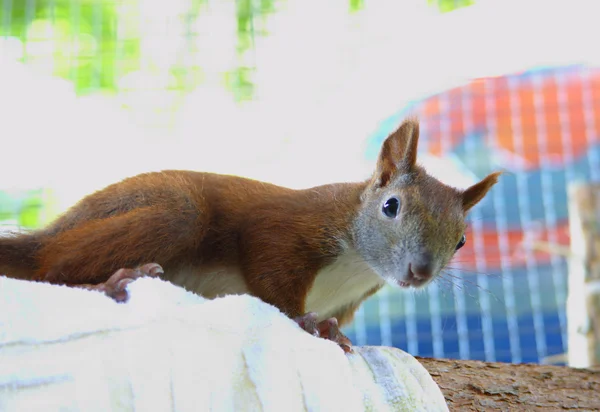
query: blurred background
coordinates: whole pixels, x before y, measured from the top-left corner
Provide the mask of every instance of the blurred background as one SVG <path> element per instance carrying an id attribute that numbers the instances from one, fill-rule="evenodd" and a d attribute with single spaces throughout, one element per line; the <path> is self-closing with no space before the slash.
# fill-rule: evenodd
<path id="1" fill-rule="evenodd" d="M 369 177 L 381 142 L 407 114 L 416 114 L 421 120 L 420 162 L 446 183 L 464 188 L 496 169 L 508 171 L 493 191 L 470 215 L 467 242 L 443 276 L 424 292 L 404 293 L 386 288 L 365 303 L 346 332 L 356 344 L 393 345 L 414 355 L 513 362 L 563 362 L 567 346 L 567 252 L 569 245 L 567 186 L 574 181 L 597 181 L 600 174 L 600 56 L 597 50 L 599 6 L 595 0 L 249 0 L 0 0 L 0 150 L 0 221 L 4 228 L 34 228 L 45 224 L 84 195 L 132 174 L 168 168 L 187 169 L 242 175 L 296 188 Z"/>

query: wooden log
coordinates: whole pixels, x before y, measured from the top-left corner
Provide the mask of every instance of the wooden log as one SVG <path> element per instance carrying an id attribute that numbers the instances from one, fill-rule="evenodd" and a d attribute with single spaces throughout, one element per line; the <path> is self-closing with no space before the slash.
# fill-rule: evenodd
<path id="1" fill-rule="evenodd" d="M 420 363 L 427 369 L 441 389 L 451 411 L 487 411 L 491 410 L 514 411 L 562 411 L 566 410 L 581 411 L 600 411 L 600 369 L 579 369 L 562 366 L 527 364 L 512 364 L 489 362 L 423 358 L 417 357 Z"/>
<path id="2" fill-rule="evenodd" d="M 579 367 L 587 367 L 600 364 L 600 184 L 591 184 L 577 183 L 569 186 L 569 219 L 571 243 L 571 255 L 569 261 L 569 289 L 567 301 L 568 336 L 568 362 L 570 366 Z"/>

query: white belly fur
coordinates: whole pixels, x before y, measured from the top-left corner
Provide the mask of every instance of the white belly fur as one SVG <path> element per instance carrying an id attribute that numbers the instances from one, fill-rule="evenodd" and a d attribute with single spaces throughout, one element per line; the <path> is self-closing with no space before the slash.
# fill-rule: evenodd
<path id="1" fill-rule="evenodd" d="M 338 310 L 348 305 L 359 301 L 370 290 L 385 283 L 355 251 L 348 251 L 319 272 L 308 295 L 305 308 L 307 312 L 316 312 L 320 321 L 329 318 Z M 238 267 L 217 267 L 193 268 L 181 269 L 164 275 L 163 278 L 190 291 L 209 299 L 230 294 L 247 294 L 249 291 Z"/>
<path id="2" fill-rule="evenodd" d="M 239 268 L 218 266 L 218 267 L 181 269 L 172 273 L 166 273 L 163 278 L 190 291 L 209 299 L 221 296 L 233 294 L 245 294 L 249 293 L 246 283 L 240 272 Z"/>
<path id="3" fill-rule="evenodd" d="M 352 303 L 359 302 L 367 292 L 378 286 L 382 285 L 386 282 L 371 269 L 369 265 L 354 251 L 350 251 L 337 258 L 335 262 L 321 270 L 318 274 L 307 298 L 306 307 L 306 312 L 317 312 L 319 321 L 329 318 L 338 310 Z"/>

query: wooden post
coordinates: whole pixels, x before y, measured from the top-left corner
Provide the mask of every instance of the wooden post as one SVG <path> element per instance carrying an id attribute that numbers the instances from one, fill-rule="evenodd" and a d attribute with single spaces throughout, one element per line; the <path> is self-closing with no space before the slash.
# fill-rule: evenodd
<path id="1" fill-rule="evenodd" d="M 569 186 L 569 219 L 571 243 L 571 256 L 569 260 L 569 288 L 567 302 L 568 336 L 568 362 L 571 367 L 587 367 L 600 365 L 600 184 L 589 184 L 577 183 Z"/>

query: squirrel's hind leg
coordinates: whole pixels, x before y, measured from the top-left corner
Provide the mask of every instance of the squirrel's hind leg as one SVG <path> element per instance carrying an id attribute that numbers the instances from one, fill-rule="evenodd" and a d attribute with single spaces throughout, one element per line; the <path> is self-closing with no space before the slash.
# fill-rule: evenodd
<path id="1" fill-rule="evenodd" d="M 193 210 L 183 210 L 175 211 L 159 206 L 132 210 L 128 213 L 103 219 L 87 221 L 70 230 L 60 233 L 48 240 L 39 252 L 40 267 L 37 273 L 37 280 L 53 283 L 70 285 L 106 283 L 115 272 L 122 268 L 135 268 L 154 261 L 167 270 L 174 265 L 183 263 L 197 255 L 197 249 L 205 230 L 205 223 L 199 213 Z"/>
<path id="2" fill-rule="evenodd" d="M 149 263 L 134 269 L 121 268 L 111 275 L 107 281 L 99 284 L 85 284 L 73 285 L 73 286 L 90 290 L 94 290 L 102 292 L 113 299 L 118 302 L 126 302 L 129 298 L 126 286 L 137 279 L 145 276 L 152 277 L 157 277 L 164 273 L 161 266 L 155 263 Z"/>

